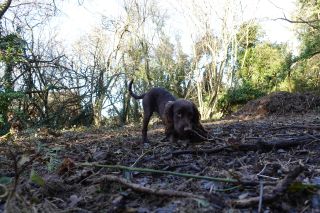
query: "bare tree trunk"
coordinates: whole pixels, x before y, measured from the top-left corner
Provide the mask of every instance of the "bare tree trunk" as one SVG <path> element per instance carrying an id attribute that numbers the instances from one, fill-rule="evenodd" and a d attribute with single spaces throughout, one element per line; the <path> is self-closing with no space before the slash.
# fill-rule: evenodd
<path id="1" fill-rule="evenodd" d="M 2 4 L 0 4 L 0 19 L 2 19 L 2 18 L 5 13 L 9 8 L 12 2 L 12 0 L 8 0 L 6 1 Z"/>
<path id="2" fill-rule="evenodd" d="M 201 117 L 203 117 L 205 113 L 205 109 L 202 95 L 203 89 L 202 82 L 202 78 L 200 73 L 198 69 L 198 56 L 196 48 L 198 47 L 194 46 L 193 49 L 194 59 L 195 57 L 194 64 L 194 71 L 193 75 L 195 76 L 196 80 L 197 98 L 198 99 L 199 111 L 201 115 Z"/>
<path id="3" fill-rule="evenodd" d="M 99 72 L 98 80 L 96 90 L 97 88 L 97 93 L 94 105 L 94 124 L 96 127 L 100 127 L 101 126 L 102 116 L 103 103 L 105 98 L 104 79 L 105 70 L 107 69 L 102 68 Z M 100 63 L 102 62 L 97 62 Z"/>
<path id="4" fill-rule="evenodd" d="M 152 80 L 152 79 L 150 75 L 150 71 L 149 58 L 149 47 L 145 40 L 141 42 L 142 48 L 144 53 L 145 65 L 144 63 L 146 77 L 147 79 L 147 83 L 150 88 Z"/>
<path id="5" fill-rule="evenodd" d="M 103 101 L 101 97 L 97 99 L 96 100 L 94 104 L 93 110 L 94 126 L 99 127 L 101 126 L 102 116 L 102 103 Z"/>

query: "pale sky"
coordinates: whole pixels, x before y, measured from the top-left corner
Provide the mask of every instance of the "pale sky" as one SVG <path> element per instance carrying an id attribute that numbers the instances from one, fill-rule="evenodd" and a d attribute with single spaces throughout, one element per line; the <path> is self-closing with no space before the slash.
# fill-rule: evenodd
<path id="1" fill-rule="evenodd" d="M 83 0 L 83 4 L 79 5 L 77 0 L 70 0 L 63 3 L 62 14 L 59 18 L 60 26 L 60 37 L 67 42 L 71 42 L 79 39 L 81 35 L 88 33 L 91 29 L 100 24 L 102 15 L 109 17 L 110 16 L 117 16 L 123 9 L 119 0 Z M 293 25 L 287 22 L 279 20 L 275 21 L 276 18 L 283 17 L 284 13 L 288 18 L 295 9 L 295 0 L 248 0 L 243 2 L 247 5 L 243 8 L 245 15 L 244 19 L 256 18 L 262 26 L 266 34 L 267 39 L 273 42 L 286 42 L 293 48 L 297 46 L 297 41 L 292 30 Z M 166 27 L 169 33 L 173 35 L 179 32 L 182 42 L 186 49 L 190 48 L 191 44 L 191 39 L 188 24 L 185 17 L 177 11 L 177 7 L 179 7 L 178 1 L 170 0 L 159 1 L 162 7 L 166 9 L 170 19 L 166 22 Z M 180 0 L 180 4 L 190 2 L 190 0 Z"/>

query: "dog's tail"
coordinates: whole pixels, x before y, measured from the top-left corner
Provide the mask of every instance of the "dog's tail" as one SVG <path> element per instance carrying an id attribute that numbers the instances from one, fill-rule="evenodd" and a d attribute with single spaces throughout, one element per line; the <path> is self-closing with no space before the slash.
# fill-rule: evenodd
<path id="1" fill-rule="evenodd" d="M 128 89 L 130 96 L 131 96 L 136 99 L 144 99 L 142 98 L 146 95 L 145 94 L 139 95 L 133 93 L 132 90 L 133 79 L 129 82 Z"/>

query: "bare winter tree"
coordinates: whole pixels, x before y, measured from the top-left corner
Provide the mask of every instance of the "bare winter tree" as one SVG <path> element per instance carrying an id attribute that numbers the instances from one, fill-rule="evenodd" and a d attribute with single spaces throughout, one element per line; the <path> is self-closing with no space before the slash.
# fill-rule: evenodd
<path id="1" fill-rule="evenodd" d="M 93 110 L 94 126 L 100 126 L 103 118 L 102 111 L 108 106 L 116 108 L 112 93 L 116 83 L 121 73 L 115 66 L 118 62 L 117 55 L 120 48 L 119 43 L 121 40 L 121 33 L 118 32 L 108 33 L 101 29 L 96 29 L 88 36 L 83 38 L 74 45 L 73 51 L 74 51 L 73 55 L 74 65 L 76 70 L 80 71 L 83 78 L 86 79 L 86 86 L 85 90 L 87 91 L 88 102 Z"/>
<path id="2" fill-rule="evenodd" d="M 53 64 L 54 59 L 42 59 L 38 54 L 34 54 L 34 48 L 41 39 L 40 38 L 42 34 L 39 30 L 57 13 L 57 7 L 54 1 L 50 0 L 46 1 L 22 0 L 16 1 L 6 1 L 1 5 L 0 9 L 1 27 L 0 31 L 1 45 L 1 56 L 4 73 L 1 80 L 7 86 L 5 91 L 13 91 L 15 90 L 28 93 L 29 98 L 33 97 L 32 85 L 37 85 L 37 82 L 33 80 L 35 75 L 34 65 L 38 62 L 42 64 Z M 18 105 L 17 107 L 21 109 L 24 107 L 22 106 Z M 28 105 L 27 103 L 23 103 L 24 106 Z M 6 109 L 1 113 L 5 113 Z"/>
<path id="3" fill-rule="evenodd" d="M 229 0 L 222 2 L 201 0 L 203 1 L 193 1 L 189 4 L 181 4 L 185 14 L 190 14 L 192 15 L 186 16 L 190 22 L 190 29 L 192 29 L 192 36 L 194 41 L 193 52 L 194 61 L 193 62 L 193 78 L 195 79 L 197 99 L 202 117 L 205 118 L 210 118 L 213 114 L 218 98 L 218 94 L 222 88 L 223 82 L 230 84 L 234 71 L 234 62 L 236 61 L 237 53 L 237 33 L 241 20 L 242 12 L 239 10 L 241 2 L 237 1 Z"/>

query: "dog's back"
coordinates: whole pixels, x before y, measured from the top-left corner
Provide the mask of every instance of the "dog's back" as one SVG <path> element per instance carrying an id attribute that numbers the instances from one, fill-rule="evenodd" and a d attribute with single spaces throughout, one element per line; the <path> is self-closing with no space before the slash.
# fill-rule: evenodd
<path id="1" fill-rule="evenodd" d="M 142 101 L 144 109 L 146 108 L 150 108 L 152 112 L 153 111 L 156 112 L 161 116 L 159 117 L 163 118 L 164 111 L 165 109 L 165 105 L 170 101 L 175 101 L 176 99 L 171 93 L 166 90 L 162 88 L 157 87 L 151 89 L 144 95 L 143 102 Z"/>

